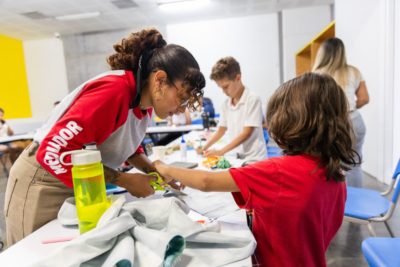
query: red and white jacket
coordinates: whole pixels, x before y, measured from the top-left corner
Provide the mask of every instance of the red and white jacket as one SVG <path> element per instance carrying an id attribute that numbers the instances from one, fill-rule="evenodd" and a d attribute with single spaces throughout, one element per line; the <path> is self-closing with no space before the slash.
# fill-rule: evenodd
<path id="1" fill-rule="evenodd" d="M 37 152 L 36 158 L 40 165 L 68 186 L 72 188 L 71 166 L 66 166 L 59 162 L 60 154 L 66 151 L 82 149 L 84 144 L 95 142 L 100 150 L 103 164 L 112 168 L 117 168 L 130 156 L 135 153 L 143 153 L 143 149 L 140 144 L 145 135 L 148 124 L 151 119 L 152 108 L 142 112 L 139 107 L 130 110 L 129 106 L 136 95 L 136 84 L 132 72 L 120 70 L 104 73 L 85 83 L 77 88 L 63 99 L 61 103 L 55 107 L 48 119 L 35 135 L 34 140 L 40 144 Z"/>

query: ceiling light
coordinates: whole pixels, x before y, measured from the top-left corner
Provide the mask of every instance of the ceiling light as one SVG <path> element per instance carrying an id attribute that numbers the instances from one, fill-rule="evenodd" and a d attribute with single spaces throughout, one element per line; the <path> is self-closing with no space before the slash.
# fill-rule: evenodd
<path id="1" fill-rule="evenodd" d="M 48 19 L 52 17 L 50 16 L 49 16 L 37 11 L 32 11 L 34 12 L 29 12 L 21 13 L 21 15 L 28 17 L 28 18 L 37 20 L 44 19 Z"/>
<path id="2" fill-rule="evenodd" d="M 118 8 L 118 9 L 122 9 L 133 8 L 140 7 L 136 3 L 130 0 L 114 0 L 110 2 L 112 4 Z"/>
<path id="3" fill-rule="evenodd" d="M 55 19 L 62 21 L 77 20 L 83 19 L 92 18 L 100 16 L 101 13 L 97 11 L 95 12 L 79 13 L 75 14 L 65 15 L 60 16 L 56 16 Z"/>
<path id="4" fill-rule="evenodd" d="M 183 11 L 194 10 L 205 6 L 210 3 L 210 0 L 161 0 L 157 1 L 157 3 L 160 9 L 164 11 Z"/>

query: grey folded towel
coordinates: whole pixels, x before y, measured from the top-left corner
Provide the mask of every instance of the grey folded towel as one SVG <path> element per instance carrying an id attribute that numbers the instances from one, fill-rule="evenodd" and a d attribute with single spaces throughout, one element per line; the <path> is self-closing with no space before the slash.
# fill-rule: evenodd
<path id="1" fill-rule="evenodd" d="M 137 201 L 126 203 L 124 197 L 120 195 L 103 215 L 95 228 L 68 242 L 51 255 L 31 265 L 36 267 L 55 266 L 135 266 L 154 267 L 185 266 L 220 266 L 246 258 L 253 253 L 256 243 L 252 236 L 244 238 L 229 236 L 220 233 L 218 222 L 202 225 L 194 221 L 188 217 L 189 207 L 177 198 L 167 198 Z M 72 200 L 66 200 L 67 207 L 61 207 L 58 220 L 70 223 L 73 221 L 71 209 Z"/>

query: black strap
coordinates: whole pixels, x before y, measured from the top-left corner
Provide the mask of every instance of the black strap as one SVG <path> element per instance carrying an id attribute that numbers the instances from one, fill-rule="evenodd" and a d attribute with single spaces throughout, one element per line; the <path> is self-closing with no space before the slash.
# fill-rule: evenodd
<path id="1" fill-rule="evenodd" d="M 134 108 L 138 106 L 139 106 L 141 98 L 142 88 L 142 78 L 143 74 L 146 74 L 146 70 L 147 64 L 149 60 L 152 56 L 155 50 L 156 49 L 147 49 L 142 52 L 142 53 L 139 58 L 138 63 L 138 67 L 136 73 L 136 95 L 134 99 L 130 104 L 130 108 Z"/>
<path id="2" fill-rule="evenodd" d="M 140 104 L 141 96 L 141 89 L 142 91 L 141 84 L 142 66 L 143 53 L 139 58 L 137 71 L 136 72 L 136 94 L 134 99 L 131 103 L 130 105 L 130 109 L 132 109 L 136 107 Z"/>

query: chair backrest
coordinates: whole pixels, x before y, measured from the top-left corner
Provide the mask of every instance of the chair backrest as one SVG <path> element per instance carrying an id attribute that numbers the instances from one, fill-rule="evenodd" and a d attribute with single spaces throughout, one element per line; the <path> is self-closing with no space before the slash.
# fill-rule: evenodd
<path id="1" fill-rule="evenodd" d="M 394 184 L 395 187 L 394 190 L 392 197 L 392 202 L 395 203 L 397 202 L 400 194 L 400 188 L 399 181 L 398 182 L 397 180 L 399 180 L 400 173 L 400 158 L 397 164 L 396 168 L 392 177 L 393 180 L 396 180 L 396 181 Z"/>
<path id="2" fill-rule="evenodd" d="M 210 118 L 214 118 L 215 116 L 215 112 L 213 104 L 211 99 L 206 97 L 204 97 L 203 100 L 203 104 L 204 112 L 208 112 Z"/>
<path id="3" fill-rule="evenodd" d="M 263 128 L 263 134 L 266 144 L 268 144 L 269 140 L 269 134 L 267 130 L 268 129 Z"/>

